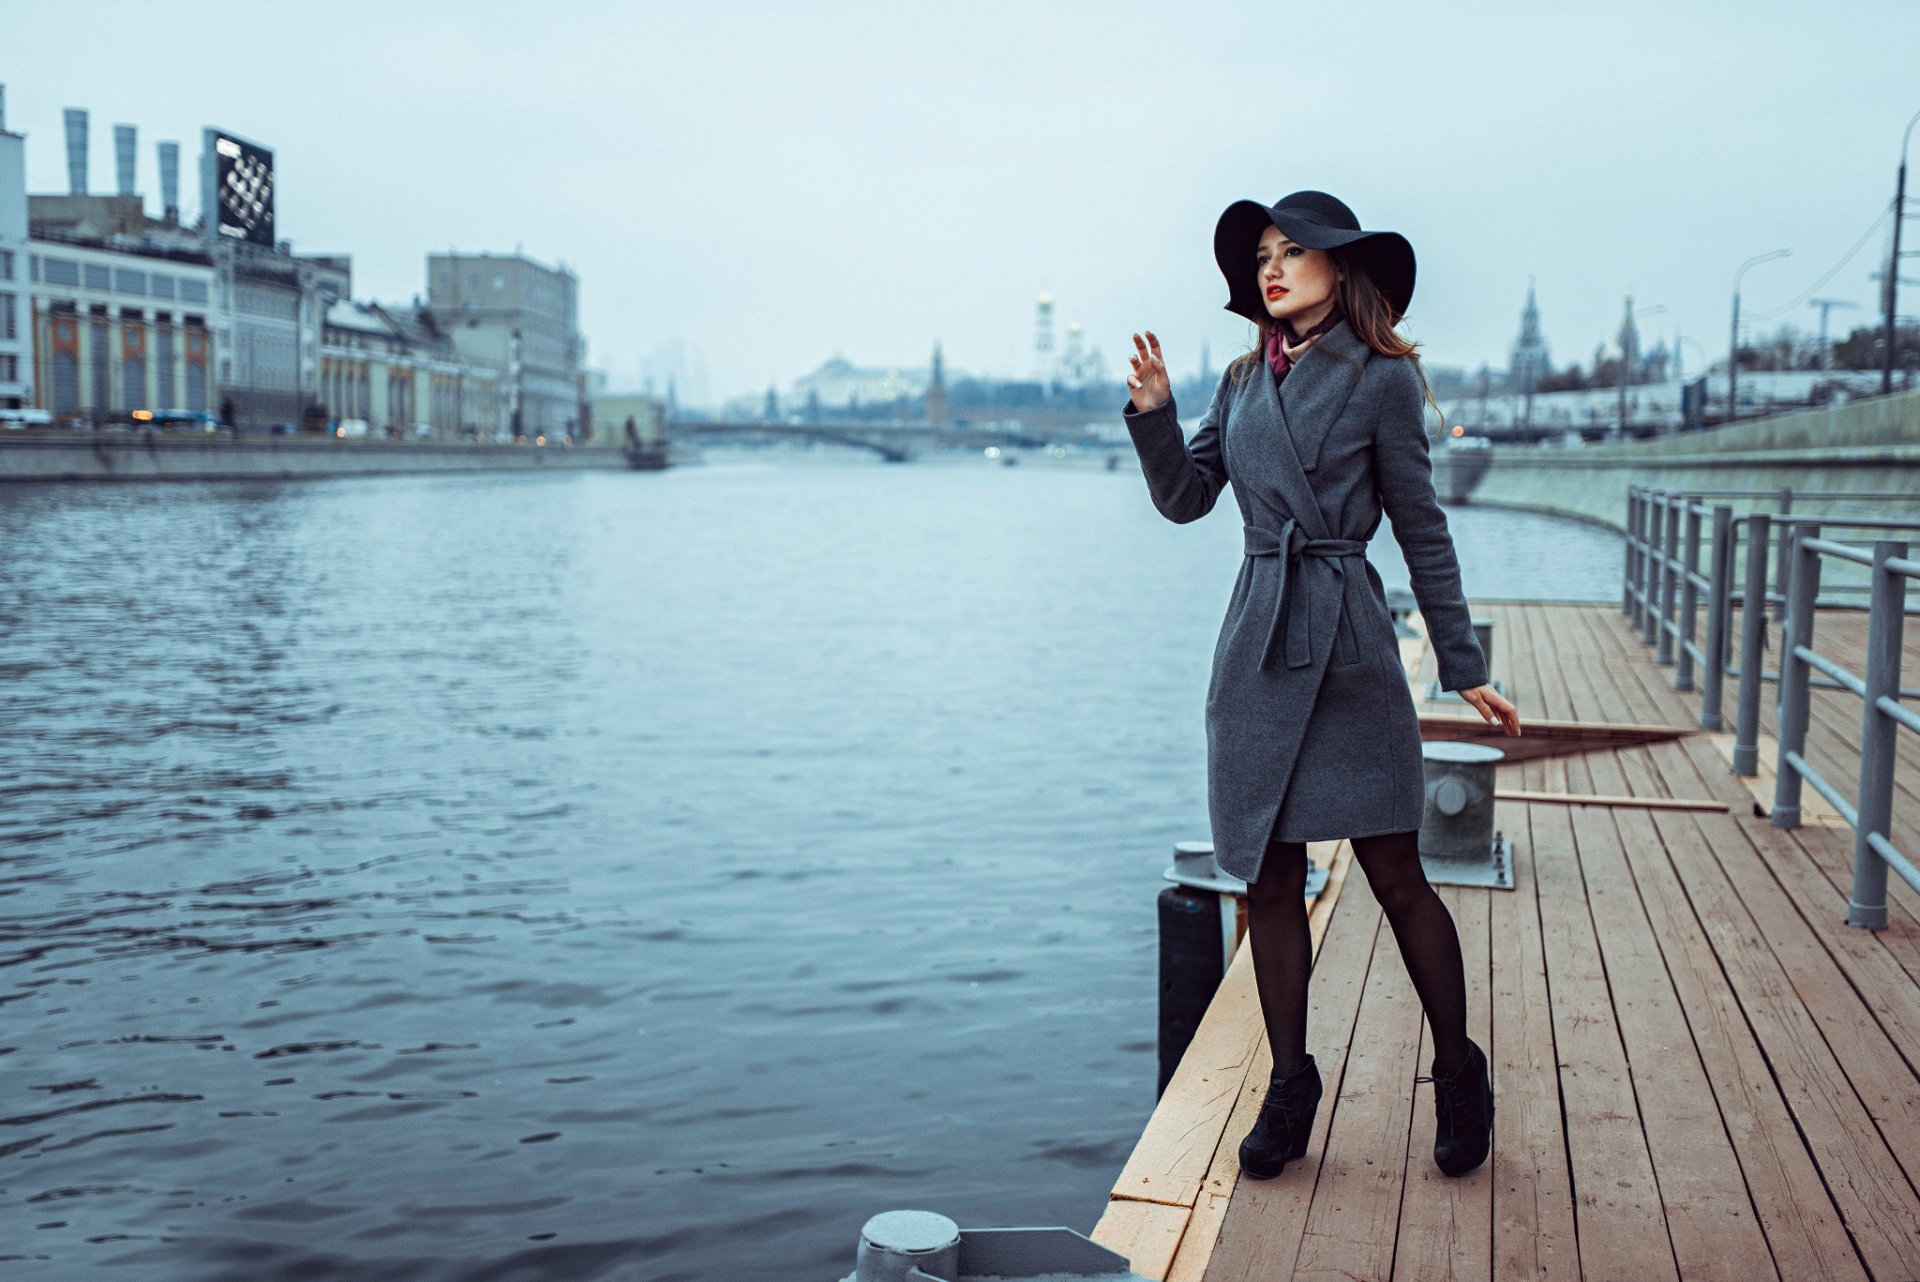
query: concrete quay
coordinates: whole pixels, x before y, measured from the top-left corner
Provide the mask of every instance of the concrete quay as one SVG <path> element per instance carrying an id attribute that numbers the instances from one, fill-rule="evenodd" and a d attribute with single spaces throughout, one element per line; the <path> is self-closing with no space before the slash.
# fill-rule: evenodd
<path id="1" fill-rule="evenodd" d="M 1577 518 L 1622 531 L 1628 487 L 1641 484 L 1675 492 L 1700 490 L 1811 491 L 1825 497 L 1793 500 L 1795 513 L 1855 512 L 1884 498 L 1847 499 L 1844 495 L 1878 496 L 1905 489 L 1920 498 L 1920 392 L 1909 392 L 1750 420 L 1707 430 L 1615 444 L 1547 445 L 1468 450 L 1455 447 L 1435 451 L 1436 485 L 1444 499 L 1476 505 L 1538 511 Z"/>
<path id="2" fill-rule="evenodd" d="M 612 445 L 506 444 L 464 442 L 314 439 L 295 437 L 232 437 L 162 433 L 52 431 L 48 432 L 0 432 L 0 483 L 53 481 L 291 479 L 441 472 L 604 469 L 625 470 L 632 466 L 625 451 Z"/>

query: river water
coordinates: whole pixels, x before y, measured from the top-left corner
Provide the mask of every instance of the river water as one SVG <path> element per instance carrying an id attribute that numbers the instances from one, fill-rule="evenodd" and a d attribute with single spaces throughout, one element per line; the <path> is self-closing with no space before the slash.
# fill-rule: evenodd
<path id="1" fill-rule="evenodd" d="M 1092 1225 L 1155 1100 L 1156 896 L 1174 841 L 1205 837 L 1203 698 L 1214 639 L 1242 553 L 1231 495 L 1203 522 L 1175 527 L 1153 512 L 1137 469 L 714 454 L 707 465 L 659 473 L 420 477 L 262 483 L 20 486 L 0 495 L 0 1277 L 218 1281 L 836 1279 L 850 1270 L 861 1224 L 878 1210 L 927 1207 L 969 1224 Z M 1606 531 L 1535 515 L 1455 508 L 1449 512 L 1470 595 L 1616 599 L 1620 545 Z M 1407 575 L 1384 523 L 1370 553 L 1390 585 Z"/>

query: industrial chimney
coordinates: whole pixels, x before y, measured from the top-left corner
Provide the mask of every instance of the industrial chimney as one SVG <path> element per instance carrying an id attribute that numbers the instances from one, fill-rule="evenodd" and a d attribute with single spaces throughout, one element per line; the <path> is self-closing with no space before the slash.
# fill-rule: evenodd
<path id="1" fill-rule="evenodd" d="M 117 186 L 117 194 L 121 196 L 135 195 L 137 131 L 133 124 L 116 124 L 114 128 Z"/>
<path id="2" fill-rule="evenodd" d="M 86 195 L 88 191 L 88 114 L 84 108 L 66 108 L 63 113 L 66 133 L 70 191 L 74 195 Z"/>
<path id="3" fill-rule="evenodd" d="M 177 224 L 179 220 L 179 143 L 172 141 L 162 141 L 157 145 L 163 215 L 168 222 Z"/>

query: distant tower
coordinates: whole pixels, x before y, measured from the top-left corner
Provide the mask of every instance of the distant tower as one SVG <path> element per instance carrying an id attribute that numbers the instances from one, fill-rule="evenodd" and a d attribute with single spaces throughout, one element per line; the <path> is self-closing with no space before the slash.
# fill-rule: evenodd
<path id="1" fill-rule="evenodd" d="M 1036 302 L 1035 361 L 1035 378 L 1045 388 L 1050 389 L 1055 375 L 1055 364 L 1053 326 L 1053 301 L 1049 295 L 1042 293 Z"/>
<path id="2" fill-rule="evenodd" d="M 163 216 L 168 222 L 178 224 L 180 215 L 179 204 L 179 143 L 175 141 L 163 141 L 157 144 L 158 161 L 163 209 Z"/>
<path id="3" fill-rule="evenodd" d="M 137 128 L 131 124 L 116 124 L 114 128 L 117 192 L 119 196 L 130 196 L 136 194 L 136 166 Z"/>
<path id="4" fill-rule="evenodd" d="M 1633 377 L 1638 363 L 1640 346 L 1635 322 L 1632 295 L 1628 294 L 1625 298 L 1623 322 L 1618 337 L 1621 361 L 1621 379 L 1623 385 L 1634 381 Z"/>
<path id="5" fill-rule="evenodd" d="M 950 423 L 950 409 L 948 393 L 944 380 L 944 363 L 941 345 L 937 340 L 932 354 L 930 383 L 925 396 L 925 419 L 930 426 L 943 427 Z"/>
<path id="6" fill-rule="evenodd" d="M 1512 388 L 1523 393 L 1526 398 L 1522 424 L 1530 426 L 1532 397 L 1539 380 L 1552 370 L 1550 354 L 1541 329 L 1533 281 L 1530 277 L 1526 305 L 1523 312 L 1521 332 L 1512 349 L 1509 367 L 1509 383 Z"/>
<path id="7" fill-rule="evenodd" d="M 1076 389 L 1083 384 L 1083 327 L 1077 323 L 1070 323 L 1067 328 L 1066 342 L 1059 366 L 1060 381 L 1067 387 Z"/>
<path id="8" fill-rule="evenodd" d="M 70 193 L 74 195 L 88 195 L 88 112 L 83 108 L 66 108 L 63 113 L 67 147 Z"/>

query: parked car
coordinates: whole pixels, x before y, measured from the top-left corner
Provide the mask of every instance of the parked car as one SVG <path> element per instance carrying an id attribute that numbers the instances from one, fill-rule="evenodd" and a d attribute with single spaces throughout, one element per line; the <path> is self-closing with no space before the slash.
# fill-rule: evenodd
<path id="1" fill-rule="evenodd" d="M 334 435 L 339 439 L 356 438 L 364 438 L 369 435 L 370 425 L 365 419 L 348 419 L 340 421 L 335 429 Z"/>
<path id="2" fill-rule="evenodd" d="M 0 429 L 12 430 L 51 427 L 54 421 L 50 412 L 42 409 L 28 408 L 0 409 Z"/>

